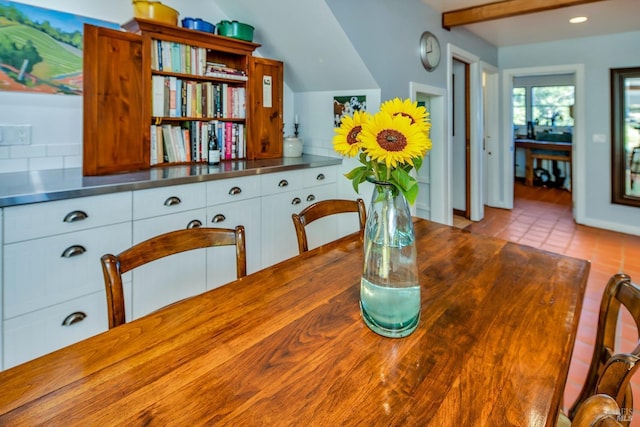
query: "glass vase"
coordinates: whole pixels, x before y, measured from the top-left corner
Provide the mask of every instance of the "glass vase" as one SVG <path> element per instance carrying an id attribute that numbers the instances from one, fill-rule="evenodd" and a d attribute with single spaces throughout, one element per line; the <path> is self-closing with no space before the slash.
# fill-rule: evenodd
<path id="1" fill-rule="evenodd" d="M 412 218 L 407 201 L 402 193 L 389 183 L 372 180 L 374 187 L 368 214 L 364 237 L 364 266 L 361 281 L 360 306 L 364 322 L 371 330 L 385 337 L 403 337 L 412 333 L 418 325 L 420 314 L 421 298 L 419 285 L 414 232 Z"/>

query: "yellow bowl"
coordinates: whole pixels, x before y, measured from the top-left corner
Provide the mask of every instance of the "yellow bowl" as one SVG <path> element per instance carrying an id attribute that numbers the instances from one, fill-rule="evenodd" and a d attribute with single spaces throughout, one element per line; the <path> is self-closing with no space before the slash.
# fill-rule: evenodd
<path id="1" fill-rule="evenodd" d="M 179 13 L 178 11 L 157 1 L 133 0 L 134 16 L 136 18 L 147 19 L 165 23 L 177 26 Z"/>

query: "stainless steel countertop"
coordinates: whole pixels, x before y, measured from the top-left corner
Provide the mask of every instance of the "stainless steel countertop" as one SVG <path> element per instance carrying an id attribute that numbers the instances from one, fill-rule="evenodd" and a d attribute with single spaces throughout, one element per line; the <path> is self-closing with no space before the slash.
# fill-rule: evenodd
<path id="1" fill-rule="evenodd" d="M 197 164 L 157 167 L 137 172 L 97 176 L 83 176 L 81 168 L 46 170 L 0 174 L 0 207 L 5 207 L 94 195 L 214 180 L 243 176 L 254 175 L 341 164 L 342 159 L 310 155 L 304 155 L 300 157 L 293 157 L 272 159 L 225 161 L 217 165 Z"/>

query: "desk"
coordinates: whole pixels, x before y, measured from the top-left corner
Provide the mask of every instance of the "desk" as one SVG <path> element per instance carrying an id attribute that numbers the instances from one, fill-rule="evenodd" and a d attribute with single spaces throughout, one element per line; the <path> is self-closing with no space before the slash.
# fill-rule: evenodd
<path id="1" fill-rule="evenodd" d="M 0 373 L 0 425 L 268 425 L 348 426 L 352 425 L 441 426 L 502 425 L 553 426 L 563 393 L 589 269 L 589 262 L 550 253 L 422 220 L 415 220 L 422 299 L 422 317 L 416 332 L 403 339 L 386 339 L 371 332 L 360 319 L 358 301 L 363 247 L 355 234 L 346 237 L 209 292 L 174 305 L 61 350 Z"/>
<path id="2" fill-rule="evenodd" d="M 525 183 L 528 187 L 533 185 L 534 169 L 537 165 L 537 160 L 551 160 L 555 162 L 560 161 L 568 162 L 569 170 L 569 179 L 571 183 L 572 161 L 572 143 L 568 142 L 555 142 L 541 141 L 526 139 L 515 139 L 515 148 L 523 148 L 525 151 Z M 539 150 L 549 151 L 558 153 L 538 153 Z M 536 166 L 533 165 L 535 160 Z"/>

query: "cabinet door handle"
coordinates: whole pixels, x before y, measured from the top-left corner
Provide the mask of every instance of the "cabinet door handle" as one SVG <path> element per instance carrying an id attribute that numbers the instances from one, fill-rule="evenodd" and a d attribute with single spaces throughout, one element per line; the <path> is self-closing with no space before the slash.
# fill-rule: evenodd
<path id="1" fill-rule="evenodd" d="M 80 255 L 86 252 L 86 248 L 80 245 L 73 245 L 64 250 L 62 254 L 61 253 L 61 257 L 65 258 L 69 258 Z"/>
<path id="2" fill-rule="evenodd" d="M 212 221 L 211 222 L 216 224 L 219 223 L 220 223 L 226 220 L 226 217 L 222 214 L 216 214 L 212 219 Z"/>
<path id="3" fill-rule="evenodd" d="M 76 312 L 72 313 L 65 318 L 62 323 L 62 326 L 69 326 L 82 321 L 88 316 L 83 312 L 79 311 L 80 312 Z"/>
<path id="4" fill-rule="evenodd" d="M 316 199 L 314 195 L 312 194 L 308 195 L 308 196 L 306 200 L 309 202 L 314 201 Z"/>
<path id="5" fill-rule="evenodd" d="M 321 173 L 317 175 L 316 179 L 319 181 L 321 181 L 325 179 L 325 175 Z"/>
<path id="6" fill-rule="evenodd" d="M 278 185 L 280 188 L 287 187 L 289 184 L 287 180 L 285 179 L 281 180 L 278 184 Z"/>
<path id="7" fill-rule="evenodd" d="M 231 195 L 236 195 L 241 194 L 242 191 L 240 187 L 235 186 L 230 189 L 228 194 Z"/>
<path id="8" fill-rule="evenodd" d="M 84 211 L 78 210 L 69 213 L 64 217 L 63 221 L 67 223 L 70 223 L 87 219 L 88 217 L 88 213 L 87 215 Z"/>
<path id="9" fill-rule="evenodd" d="M 170 206 L 179 205 L 181 202 L 180 198 L 179 198 L 175 196 L 170 196 L 172 197 L 167 198 L 164 203 L 165 206 Z"/>
<path id="10" fill-rule="evenodd" d="M 296 197 L 292 200 L 291 204 L 293 205 L 297 205 L 301 203 L 301 199 L 297 197 Z"/>
<path id="11" fill-rule="evenodd" d="M 193 220 L 188 223 L 186 228 L 189 229 L 198 228 L 202 226 L 202 222 L 201 221 L 196 219 L 197 220 Z"/>

